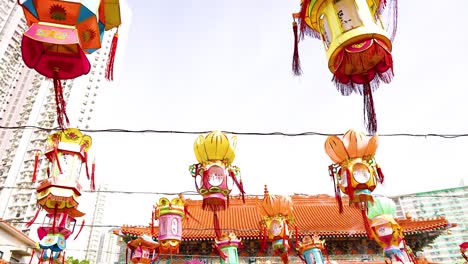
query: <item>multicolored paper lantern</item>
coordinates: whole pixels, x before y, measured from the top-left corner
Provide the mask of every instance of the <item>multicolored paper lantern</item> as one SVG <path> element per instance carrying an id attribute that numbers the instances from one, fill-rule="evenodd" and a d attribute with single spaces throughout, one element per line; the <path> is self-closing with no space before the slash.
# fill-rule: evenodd
<path id="1" fill-rule="evenodd" d="M 117 29 L 112 40 L 108 60 L 106 67 L 105 76 L 107 80 L 113 80 L 113 75 L 115 56 L 118 43 L 118 27 L 121 25 L 120 0 L 100 0 L 101 3 L 99 9 L 99 21 L 103 24 L 106 31 L 117 27 Z"/>
<path id="2" fill-rule="evenodd" d="M 47 167 L 47 178 L 39 181 L 37 188 L 37 204 L 40 206 L 32 220 L 25 225 L 29 226 L 33 224 L 42 209 L 47 212 L 46 219 L 42 226 L 38 228 L 38 235 L 40 240 L 39 245 L 43 250 L 40 259 L 41 263 L 46 260 L 57 258 L 66 247 L 66 241 L 74 231 L 77 218 L 85 215 L 78 208 L 82 187 L 79 182 L 80 175 L 83 164 L 85 165 L 87 175 L 91 180 L 92 189 L 94 189 L 94 173 L 95 167 L 93 163 L 90 177 L 87 161 L 88 161 L 88 152 L 92 144 L 92 140 L 90 136 L 82 134 L 80 130 L 73 128 L 69 128 L 52 134 L 48 138 L 45 153 L 48 162 Z M 39 159 L 39 152 L 36 152 L 34 170 L 32 180 L 36 182 L 36 176 Z M 75 238 L 75 240 L 83 228 L 84 222 L 83 220 L 81 226 Z M 47 254 L 47 250 L 51 251 L 50 255 Z"/>
<path id="3" fill-rule="evenodd" d="M 377 130 L 377 123 L 372 94 L 379 86 L 380 82 L 390 83 L 393 77 L 392 42 L 396 32 L 397 18 L 397 0 L 302 0 L 300 13 L 293 14 L 293 27 L 295 38 L 294 54 L 292 66 L 294 74 L 298 75 L 302 73 L 299 57 L 298 46 L 299 41 L 306 35 L 322 39 L 328 60 L 328 66 L 333 75 L 335 85 L 342 95 L 349 95 L 355 92 L 364 96 L 364 118 L 368 132 L 374 135 Z M 386 11 L 389 25 L 386 29 L 381 18 Z"/>
<path id="4" fill-rule="evenodd" d="M 324 256 L 322 252 L 324 252 L 328 259 L 328 255 L 325 246 L 325 241 L 320 239 L 319 235 L 315 235 L 312 237 L 308 236 L 304 236 L 301 242 L 298 243 L 297 249 L 300 257 L 308 264 L 326 264 L 329 260 L 326 262 Z"/>
<path id="5" fill-rule="evenodd" d="M 236 237 L 235 233 L 231 232 L 228 236 L 227 234 L 222 235 L 220 239 L 215 239 L 215 244 L 214 246 L 216 250 L 217 250 L 221 257 L 221 264 L 239 264 L 238 249 L 241 245 L 241 239 Z"/>
<path id="6" fill-rule="evenodd" d="M 294 219 L 292 215 L 292 202 L 290 197 L 275 195 L 270 195 L 266 185 L 265 187 L 265 191 L 263 200 L 258 205 L 259 210 L 263 217 L 261 224 L 263 228 L 263 241 L 262 250 L 265 250 L 267 240 L 272 243 L 274 254 L 280 257 L 284 263 L 288 263 L 288 252 L 291 247 L 289 239 L 290 239 L 289 227 L 293 222 Z"/>
<path id="7" fill-rule="evenodd" d="M 242 181 L 240 178 L 240 169 L 231 165 L 235 157 L 235 151 L 236 137 L 232 137 L 232 144 L 224 132 L 214 131 L 205 136 L 199 136 L 194 144 L 194 149 L 195 155 L 199 163 L 190 166 L 189 170 L 194 178 L 197 191 L 203 198 L 202 206 L 204 210 L 208 210 L 214 212 L 214 226 L 217 238 L 221 237 L 220 227 L 217 215 L 217 212 L 227 209 L 229 195 L 231 192 L 234 184 L 238 187 L 243 199 L 244 193 Z"/>
<path id="8" fill-rule="evenodd" d="M 21 46 L 23 60 L 29 68 L 33 68 L 42 75 L 53 80 L 57 112 L 57 119 L 59 127 L 63 129 L 69 125 L 69 120 L 66 111 L 66 104 L 63 94 L 62 80 L 72 79 L 87 74 L 90 70 L 90 64 L 84 53 L 92 53 L 101 48 L 102 38 L 106 28 L 110 29 L 120 25 L 120 10 L 118 1 L 102 0 L 84 0 L 80 1 L 64 0 L 19 0 L 18 2 L 22 7 L 29 28 L 23 35 Z M 113 42 L 109 58 L 108 68 L 105 75 L 112 74 L 107 72 L 113 70 L 113 63 L 117 44 Z"/>
<path id="9" fill-rule="evenodd" d="M 143 235 L 127 243 L 127 254 L 126 259 L 128 259 L 128 250 L 130 250 L 130 259 L 132 263 L 139 264 L 146 264 L 151 263 L 155 260 L 155 256 L 157 256 L 157 250 L 159 246 L 159 243 L 155 241 L 150 237 L 146 235 Z"/>
<path id="10" fill-rule="evenodd" d="M 159 253 L 164 254 L 179 254 L 179 248 L 182 238 L 182 220 L 185 216 L 185 207 L 183 199 L 179 197 L 170 200 L 164 197 L 159 200 L 159 202 L 156 208 L 156 217 L 159 221 L 159 226 L 158 241 L 160 245 L 159 248 Z"/>
<path id="11" fill-rule="evenodd" d="M 325 151 L 334 163 L 329 166 L 329 173 L 334 182 L 335 192 L 336 198 L 339 205 L 340 212 L 342 212 L 341 191 L 349 196 L 350 204 L 361 205 L 365 208 L 366 202 L 373 200 L 372 196 L 372 192 L 380 181 L 381 184 L 385 178 L 379 166 L 376 162 L 374 157 L 378 146 L 378 137 L 375 135 L 371 137 L 366 137 L 365 134 L 357 132 L 353 130 L 349 130 L 344 134 L 342 140 L 337 136 L 329 136 L 325 143 Z"/>
<path id="12" fill-rule="evenodd" d="M 375 197 L 374 202 L 373 203 L 369 202 L 368 209 L 368 217 L 370 220 L 370 226 L 371 236 L 382 248 L 386 261 L 390 261 L 390 263 L 417 263 L 416 259 L 411 250 L 406 244 L 401 226 L 395 221 L 394 217 L 396 210 L 396 205 L 391 199 L 384 197 Z"/>
<path id="13" fill-rule="evenodd" d="M 47 214 L 44 222 L 41 227 L 38 228 L 37 232 L 40 240 L 38 244 L 41 250 L 40 259 L 40 263 L 45 262 L 49 262 L 60 258 L 61 255 L 62 259 L 62 263 L 65 256 L 63 252 L 66 247 L 66 241 L 69 237 L 74 231 L 76 223 L 76 219 L 73 217 L 65 213 L 58 213 L 56 214 Z"/>

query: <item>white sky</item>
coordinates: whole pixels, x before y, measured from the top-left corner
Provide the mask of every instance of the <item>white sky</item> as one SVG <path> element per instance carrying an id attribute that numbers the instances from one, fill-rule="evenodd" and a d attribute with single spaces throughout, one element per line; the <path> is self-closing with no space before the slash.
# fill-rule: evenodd
<path id="1" fill-rule="evenodd" d="M 102 91 L 97 107 L 97 129 L 114 128 L 197 131 L 220 130 L 247 132 L 302 132 L 345 133 L 349 128 L 363 129 L 361 96 L 343 97 L 333 86 L 322 43 L 316 39 L 307 39 L 299 45 L 304 76 L 298 78 L 293 76 L 290 69 L 293 44 L 291 12 L 298 12 L 300 1 L 282 0 L 203 1 L 131 1 L 132 18 L 128 35 L 120 35 L 127 43 L 122 70 L 117 73 L 120 86 L 112 90 Z M 395 78 L 391 84 L 381 86 L 374 96 L 380 134 L 397 133 L 467 133 L 468 129 L 466 100 L 468 93 L 465 79 L 468 68 L 466 17 L 468 0 L 447 1 L 399 1 L 399 27 L 393 50 Z M 195 191 L 193 180 L 188 171 L 188 166 L 196 161 L 192 147 L 197 135 L 94 133 L 94 147 L 97 164 L 97 184 L 110 184 L 112 189 L 123 190 L 166 192 Z M 302 193 L 312 194 L 325 193 L 332 194 L 333 187 L 326 168 L 331 162 L 323 148 L 325 136 L 290 137 L 274 136 L 238 136 L 238 149 L 235 164 L 241 168 L 246 192 L 250 194 L 262 194 L 264 184 L 268 184 L 271 193 L 285 194 Z M 392 195 L 432 190 L 458 186 L 462 178 L 468 182 L 465 168 L 468 138 L 449 139 L 402 137 L 381 137 L 376 157 L 386 177 L 384 185 L 377 188 L 375 193 Z M 109 207 L 107 224 L 146 224 L 149 220 L 149 212 L 157 199 L 156 195 L 113 195 L 109 196 L 113 206 Z"/>

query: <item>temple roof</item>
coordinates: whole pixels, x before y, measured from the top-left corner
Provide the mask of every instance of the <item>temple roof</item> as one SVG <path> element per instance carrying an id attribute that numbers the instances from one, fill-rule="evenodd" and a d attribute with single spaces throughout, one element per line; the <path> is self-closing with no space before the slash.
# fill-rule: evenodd
<path id="1" fill-rule="evenodd" d="M 340 215 L 335 198 L 327 195 L 308 196 L 295 194 L 292 198 L 294 223 L 297 227 L 299 236 L 318 234 L 323 238 L 339 238 L 362 237 L 367 236 L 363 222 L 363 218 L 360 209 L 349 206 L 344 206 L 344 211 Z M 235 232 L 237 236 L 243 239 L 260 239 L 260 222 L 263 218 L 257 206 L 262 200 L 257 197 L 246 197 L 245 205 L 239 197 L 231 197 L 228 209 L 218 213 L 221 228 Z M 188 210 L 193 217 L 185 218 L 183 222 L 183 240 L 210 240 L 216 238 L 213 229 L 213 213 L 202 209 L 202 201 L 186 199 Z M 426 219 L 396 219 L 404 231 L 405 235 L 417 234 L 450 228 L 450 223 L 443 217 Z M 117 234 L 138 236 L 144 234 L 151 235 L 151 226 L 124 226 L 114 232 Z M 156 226 L 153 234 L 158 234 Z M 342 202 L 347 205 L 346 197 Z M 296 230 L 291 230 L 292 234 Z"/>

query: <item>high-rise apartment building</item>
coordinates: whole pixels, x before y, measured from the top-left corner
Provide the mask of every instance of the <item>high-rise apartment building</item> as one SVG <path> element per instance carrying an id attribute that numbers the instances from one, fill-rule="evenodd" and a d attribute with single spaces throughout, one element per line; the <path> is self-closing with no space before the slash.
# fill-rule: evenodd
<path id="1" fill-rule="evenodd" d="M 56 126 L 56 108 L 52 81 L 38 74 L 25 66 L 22 60 L 20 47 L 22 35 L 27 27 L 21 7 L 13 0 L 0 0 L 0 127 L 0 191 L 0 218 L 11 223 L 20 230 L 28 234 L 31 230 L 25 227 L 24 223 L 32 219 L 36 210 L 36 198 L 34 186 L 31 182 L 34 166 L 34 156 L 36 151 L 44 149 L 46 139 L 50 132 L 42 129 L 5 129 L 5 127 L 30 126 L 49 128 Z M 116 84 L 105 80 L 105 70 L 112 38 L 114 32 L 106 32 L 104 36 L 101 49 L 87 56 L 92 66 L 90 73 L 75 79 L 63 81 L 64 96 L 67 101 L 67 112 L 70 119 L 70 126 L 85 129 L 92 127 L 94 110 L 101 90 L 106 89 Z M 120 1 L 124 23 L 119 30 L 121 37 L 127 33 L 130 22 L 130 11 L 125 1 Z M 45 159 L 42 155 L 38 168 L 38 179 L 45 177 L 46 165 Z M 121 60 L 125 47 L 125 38 L 120 37 L 116 61 Z M 30 237 L 37 239 L 36 235 L 32 233 Z M 39 217 L 36 222 L 41 222 L 43 218 Z"/>
<path id="2" fill-rule="evenodd" d="M 463 263 L 458 244 L 468 241 L 468 186 L 461 187 L 404 195 L 392 197 L 397 204 L 397 218 L 411 217 L 416 218 L 429 218 L 443 216 L 451 223 L 457 224 L 446 233 L 440 236 L 430 244 L 430 246 L 424 249 L 424 256 L 429 260 L 438 263 L 442 263 L 453 264 L 458 262 Z"/>

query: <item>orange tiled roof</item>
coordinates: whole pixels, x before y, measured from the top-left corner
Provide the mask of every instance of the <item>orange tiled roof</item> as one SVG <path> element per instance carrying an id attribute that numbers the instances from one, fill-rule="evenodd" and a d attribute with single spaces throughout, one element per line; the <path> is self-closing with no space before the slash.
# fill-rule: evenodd
<path id="1" fill-rule="evenodd" d="M 298 230 L 300 236 L 317 234 L 323 237 L 364 237 L 366 234 L 360 210 L 349 206 L 344 206 L 344 212 L 340 214 L 334 197 L 326 195 L 308 196 L 302 196 L 297 195 L 292 196 L 293 206 L 293 214 Z M 244 205 L 239 197 L 230 198 L 230 204 L 228 209 L 218 213 L 220 224 L 222 228 L 234 231 L 238 237 L 244 238 L 258 239 L 260 234 L 260 222 L 263 218 L 256 206 L 262 200 L 255 197 L 246 197 L 246 201 Z M 183 225 L 183 240 L 197 240 L 214 239 L 215 235 L 213 229 L 213 212 L 201 210 L 202 200 L 189 200 L 188 198 L 187 203 L 189 207 L 189 211 L 198 222 L 193 219 L 184 220 Z M 434 230 L 447 228 L 450 224 L 444 217 L 429 219 L 417 219 L 397 220 L 405 231 L 405 234 L 415 234 Z M 121 234 L 135 235 L 150 234 L 150 226 L 123 226 L 119 229 Z M 343 200 L 344 204 L 347 204 L 347 200 Z M 157 235 L 157 229 L 153 232 Z"/>

